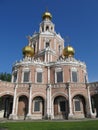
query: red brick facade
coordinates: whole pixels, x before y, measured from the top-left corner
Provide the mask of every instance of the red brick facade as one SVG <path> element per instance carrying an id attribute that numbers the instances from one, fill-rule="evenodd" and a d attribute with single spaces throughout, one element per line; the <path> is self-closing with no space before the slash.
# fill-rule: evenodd
<path id="1" fill-rule="evenodd" d="M 97 93 L 98 95 L 98 83 L 88 83 L 88 79 L 86 67 L 85 63 L 79 61 L 74 58 L 73 48 L 72 47 L 67 51 L 68 55 L 66 58 L 63 54 L 64 46 L 64 41 L 60 34 L 56 33 L 54 25 L 51 20 L 50 13 L 45 12 L 42 22 L 40 23 L 40 27 L 39 32 L 34 34 L 28 38 L 29 40 L 28 46 L 34 49 L 34 55 L 32 58 L 31 54 L 33 54 L 30 49 L 25 52 L 22 60 L 14 64 L 12 70 L 12 79 L 11 83 L 0 81 L 0 118 L 4 117 L 11 119 L 44 119 L 74 119 L 90 117 L 88 118 L 94 118 L 98 116 Z"/>

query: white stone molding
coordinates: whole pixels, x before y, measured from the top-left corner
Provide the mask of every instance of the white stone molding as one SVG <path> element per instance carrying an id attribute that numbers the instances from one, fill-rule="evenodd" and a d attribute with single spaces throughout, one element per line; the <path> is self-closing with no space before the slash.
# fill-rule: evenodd
<path id="1" fill-rule="evenodd" d="M 39 96 L 43 98 L 45 101 L 46 97 L 46 94 L 42 92 L 36 92 L 32 94 L 32 101 L 35 97 Z"/>
<path id="2" fill-rule="evenodd" d="M 25 66 L 22 70 L 22 76 L 21 83 L 23 83 L 24 78 L 24 74 L 25 72 L 29 72 L 29 82 L 31 79 L 30 68 L 29 70 L 28 66 Z"/>
<path id="3" fill-rule="evenodd" d="M 39 82 L 42 84 L 44 82 L 43 75 L 43 69 L 41 68 L 36 68 L 35 75 L 35 83 L 39 83 L 37 81 L 37 73 L 40 72 L 42 73 L 42 82 Z"/>
<path id="4" fill-rule="evenodd" d="M 50 67 L 48 67 L 48 85 L 50 82 Z"/>
<path id="5" fill-rule="evenodd" d="M 56 67 L 55 70 L 55 83 L 57 83 L 57 72 L 62 72 L 63 76 L 62 74 L 64 80 L 63 68 L 59 67 Z"/>
<path id="6" fill-rule="evenodd" d="M 14 96 L 14 92 L 7 90 L 8 91 L 0 92 L 0 97 L 1 97 L 8 94 L 12 96 Z"/>
<path id="7" fill-rule="evenodd" d="M 72 72 L 76 72 L 77 74 L 77 82 L 79 82 L 79 78 L 78 69 L 74 67 L 73 67 L 69 70 L 71 70 L 71 82 L 73 82 Z"/>

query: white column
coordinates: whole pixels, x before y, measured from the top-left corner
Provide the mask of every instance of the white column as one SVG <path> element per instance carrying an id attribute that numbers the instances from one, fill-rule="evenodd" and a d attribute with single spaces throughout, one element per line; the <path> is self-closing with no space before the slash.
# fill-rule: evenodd
<path id="1" fill-rule="evenodd" d="M 50 67 L 48 67 L 48 84 L 50 84 Z"/>
<path id="2" fill-rule="evenodd" d="M 46 94 L 47 98 L 46 96 L 47 100 L 47 118 L 49 118 L 49 86 L 47 86 L 47 96 Z"/>
<path id="3" fill-rule="evenodd" d="M 93 117 L 97 114 L 95 112 L 93 115 L 92 111 L 91 100 L 90 93 L 89 86 L 87 86 L 88 97 L 89 105 L 89 113 L 90 117 L 95 118 Z"/>
<path id="4" fill-rule="evenodd" d="M 51 110 L 51 91 L 50 78 L 50 67 L 48 67 L 48 72 L 47 77 L 48 75 L 47 79 L 48 77 L 48 81 L 47 92 L 47 118 L 49 119 L 50 118 Z"/>
<path id="5" fill-rule="evenodd" d="M 71 87 L 68 83 L 68 90 L 69 102 L 69 113 L 68 118 L 72 118 L 73 116 L 72 107 L 71 94 L 70 87 Z"/>
<path id="6" fill-rule="evenodd" d="M 51 94 L 51 86 L 50 84 L 49 91 L 49 97 L 50 95 L 49 100 L 49 116 L 51 120 L 52 117 L 52 107 Z"/>
<path id="7" fill-rule="evenodd" d="M 32 116 L 31 111 L 32 99 L 32 86 L 33 85 L 29 84 L 29 102 L 28 111 L 27 118 L 31 119 L 29 118 Z"/>
<path id="8" fill-rule="evenodd" d="M 16 102 L 16 116 L 18 113 L 18 102 L 19 104 L 18 100 L 19 102 L 19 97 L 17 97 Z"/>
<path id="9" fill-rule="evenodd" d="M 17 116 L 15 111 L 16 107 L 16 97 L 17 89 L 18 85 L 16 84 L 15 83 L 14 92 L 13 102 L 12 115 L 11 113 L 9 119 L 17 119 Z"/>
<path id="10" fill-rule="evenodd" d="M 12 75 L 11 82 L 13 82 L 14 76 L 12 72 Z"/>
<path id="11" fill-rule="evenodd" d="M 14 116 L 15 112 L 15 108 L 16 100 L 16 96 L 17 86 L 16 84 L 14 90 L 14 94 L 13 107 L 12 113 Z"/>
<path id="12" fill-rule="evenodd" d="M 51 119 L 51 113 L 52 115 L 51 111 L 52 112 L 51 108 L 52 110 L 51 105 L 51 85 L 48 85 L 47 88 L 47 118 L 50 119 Z"/>

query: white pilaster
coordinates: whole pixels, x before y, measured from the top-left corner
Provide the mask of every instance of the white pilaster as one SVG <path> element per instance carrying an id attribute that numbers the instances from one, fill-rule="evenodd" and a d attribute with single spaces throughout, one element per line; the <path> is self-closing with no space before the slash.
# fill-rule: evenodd
<path id="1" fill-rule="evenodd" d="M 91 100 L 89 87 L 88 85 L 87 88 L 88 97 L 89 105 L 89 115 L 91 118 L 95 118 L 96 114 L 97 113 L 92 113 L 92 111 Z"/>
<path id="2" fill-rule="evenodd" d="M 12 115 L 11 113 L 9 119 L 17 119 L 17 117 L 15 109 L 16 107 L 15 108 L 16 104 L 16 97 L 17 89 L 18 85 L 16 84 L 15 83 L 14 92 L 13 102 Z"/>
<path id="3" fill-rule="evenodd" d="M 47 88 L 47 118 L 50 119 L 51 119 L 51 113 L 52 112 L 51 108 L 52 110 L 51 105 L 51 85 L 48 85 Z"/>
<path id="4" fill-rule="evenodd" d="M 50 67 L 48 67 L 48 85 L 50 82 Z"/>
<path id="5" fill-rule="evenodd" d="M 48 80 L 47 93 L 47 118 L 50 119 L 51 119 L 51 91 L 50 78 L 50 67 L 48 67 Z"/>
<path id="6" fill-rule="evenodd" d="M 29 84 L 29 102 L 28 111 L 27 118 L 30 119 L 31 119 L 32 116 L 31 111 L 32 99 L 32 86 L 33 85 Z"/>
<path id="7" fill-rule="evenodd" d="M 68 118 L 73 118 L 72 106 L 71 95 L 70 87 L 71 87 L 68 83 L 68 90 L 69 102 L 69 113 Z"/>

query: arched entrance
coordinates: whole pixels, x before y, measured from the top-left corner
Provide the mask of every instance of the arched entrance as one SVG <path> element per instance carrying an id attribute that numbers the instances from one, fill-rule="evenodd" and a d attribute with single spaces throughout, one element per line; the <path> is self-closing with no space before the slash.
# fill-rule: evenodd
<path id="1" fill-rule="evenodd" d="M 65 97 L 61 96 L 57 96 L 56 98 L 55 96 L 54 103 L 54 119 L 66 119 L 68 116 L 68 103 Z"/>
<path id="2" fill-rule="evenodd" d="M 73 97 L 73 111 L 74 117 L 79 118 L 84 118 L 86 115 L 86 105 L 84 97 L 81 95 L 77 95 Z"/>
<path id="3" fill-rule="evenodd" d="M 13 100 L 13 96 L 9 95 L 5 95 L 1 97 L 0 98 L 0 117 L 3 118 L 4 117 L 5 118 L 9 118 L 9 116 L 12 112 Z"/>
<path id="4" fill-rule="evenodd" d="M 96 116 L 98 119 L 98 94 L 96 94 L 92 96 L 91 99 L 92 108 L 93 114 L 96 110 Z"/>
<path id="5" fill-rule="evenodd" d="M 40 119 L 44 118 L 44 112 L 45 114 L 44 109 L 44 99 L 42 97 L 38 96 L 36 97 L 32 100 L 32 111 L 33 117 L 34 115 L 36 119 Z"/>
<path id="6" fill-rule="evenodd" d="M 24 118 L 25 119 L 28 112 L 28 98 L 25 96 L 23 95 L 19 97 L 18 104 L 18 117 L 20 118 Z"/>

